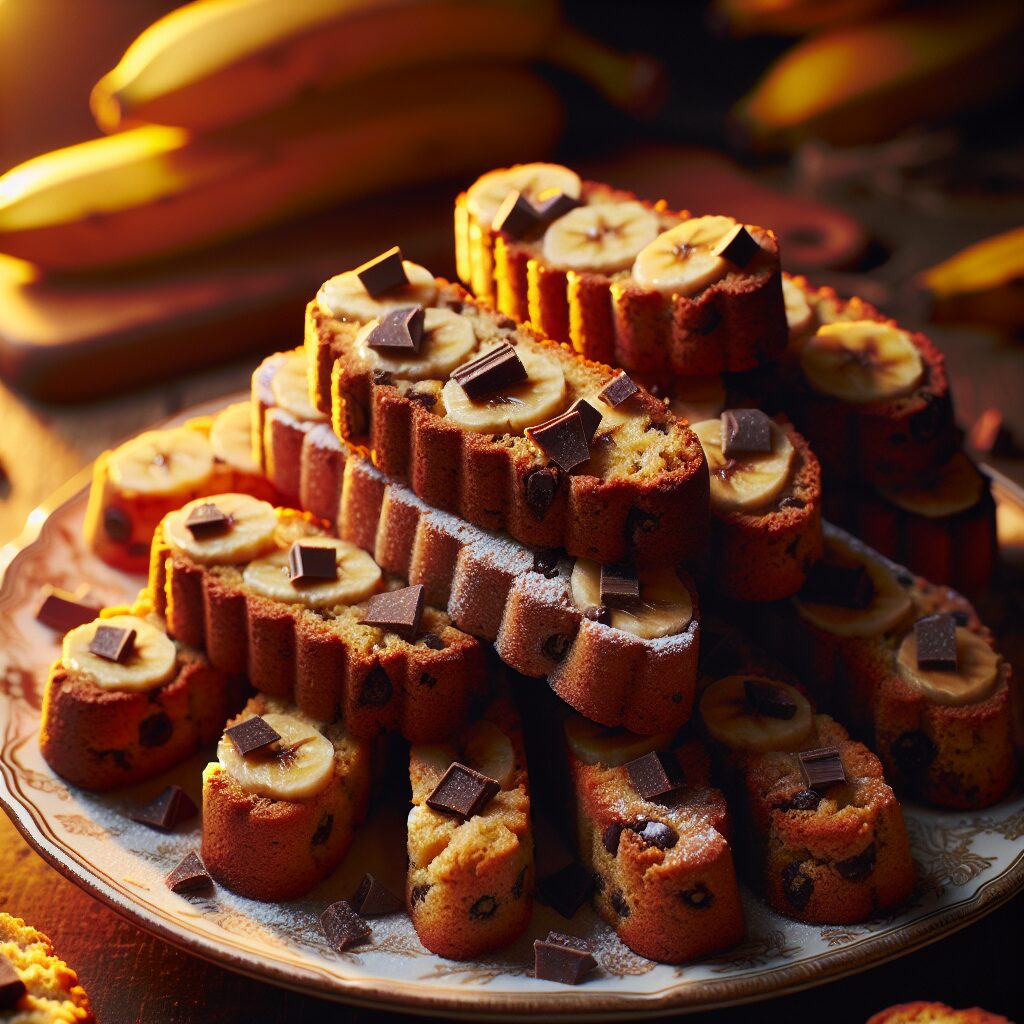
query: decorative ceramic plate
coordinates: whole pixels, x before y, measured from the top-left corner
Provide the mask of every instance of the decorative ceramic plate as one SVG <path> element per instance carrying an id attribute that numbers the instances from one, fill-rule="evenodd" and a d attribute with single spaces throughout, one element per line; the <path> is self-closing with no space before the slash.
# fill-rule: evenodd
<path id="1" fill-rule="evenodd" d="M 72 590 L 87 582 L 92 600 L 115 604 L 133 597 L 144 581 L 112 570 L 87 552 L 80 537 L 89 475 L 83 473 L 30 516 L 23 536 L 0 557 L 0 800 L 29 844 L 67 877 L 150 932 L 197 955 L 258 978 L 338 1000 L 382 1007 L 500 1018 L 565 1015 L 589 1019 L 610 1014 L 644 1016 L 708 1008 L 755 999 L 820 983 L 907 953 L 973 921 L 1024 888 L 1024 798 L 1019 793 L 980 813 L 942 813 L 905 804 L 907 823 L 920 877 L 918 892 L 899 913 L 849 927 L 810 927 L 775 915 L 750 893 L 745 894 L 748 940 L 722 956 L 679 967 L 656 964 L 631 953 L 587 907 L 569 923 L 538 905 L 530 933 L 500 954 L 467 963 L 444 960 L 422 948 L 405 914 L 374 920 L 372 942 L 341 955 L 331 950 L 320 934 L 316 917 L 328 901 L 348 896 L 367 867 L 401 890 L 404 865 L 403 807 L 393 806 L 377 814 L 337 874 L 303 900 L 272 906 L 240 898 L 219 887 L 210 895 L 176 896 L 163 885 L 164 876 L 200 838 L 199 825 L 165 836 L 130 820 L 125 812 L 162 789 L 168 778 L 102 797 L 81 792 L 56 777 L 40 756 L 36 736 L 47 668 L 59 653 L 59 639 L 33 619 L 39 586 L 48 582 Z M 589 937 L 602 969 L 577 989 L 531 978 L 532 940 L 553 928 Z M 202 756 L 171 774 L 199 802 Z M 1024 501 L 1000 486 L 1000 501 L 1017 513 Z M 191 409 L 174 421 L 213 410 Z"/>

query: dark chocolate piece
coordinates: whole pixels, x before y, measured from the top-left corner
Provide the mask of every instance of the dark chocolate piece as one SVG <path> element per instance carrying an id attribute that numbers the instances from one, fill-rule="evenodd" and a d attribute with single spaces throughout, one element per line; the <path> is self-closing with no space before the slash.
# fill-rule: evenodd
<path id="1" fill-rule="evenodd" d="M 866 567 L 860 563 L 852 565 L 820 560 L 813 567 L 799 595 L 802 600 L 845 608 L 862 609 L 869 606 L 874 596 L 874 586 Z"/>
<path id="2" fill-rule="evenodd" d="M 418 632 L 423 610 L 425 589 L 423 585 L 416 585 L 400 589 L 373 595 L 368 602 L 365 617 L 359 620 L 361 624 L 377 627 L 394 632 L 410 643 L 415 639 Z"/>
<path id="3" fill-rule="evenodd" d="M 524 486 L 526 503 L 532 513 L 538 520 L 544 518 L 555 499 L 558 487 L 558 470 L 553 468 L 533 469 L 526 477 Z"/>
<path id="4" fill-rule="evenodd" d="M 797 711 L 797 704 L 782 687 L 754 680 L 744 680 L 745 697 L 746 702 L 753 712 L 763 716 L 780 719 L 791 719 Z"/>
<path id="5" fill-rule="evenodd" d="M 616 376 L 599 393 L 598 398 L 611 407 L 617 407 L 634 395 L 640 390 L 638 386 L 625 372 L 621 372 Z"/>
<path id="6" fill-rule="evenodd" d="M 554 579 L 558 574 L 558 564 L 559 554 L 556 549 L 539 549 L 534 554 L 532 570 L 544 576 L 548 579 Z"/>
<path id="7" fill-rule="evenodd" d="M 808 788 L 819 792 L 833 785 L 846 783 L 846 777 L 838 747 L 832 746 L 800 752 L 797 756 L 805 781 Z"/>
<path id="8" fill-rule="evenodd" d="M 124 510 L 115 506 L 110 506 L 104 511 L 103 520 L 104 530 L 109 537 L 116 542 L 126 542 L 132 535 L 132 521 Z"/>
<path id="9" fill-rule="evenodd" d="M 0 953 L 0 1009 L 13 1009 L 27 992 L 26 987 L 13 963 Z"/>
<path id="10" fill-rule="evenodd" d="M 671 753 L 653 751 L 626 764 L 626 768 L 634 788 L 641 797 L 647 800 L 654 800 L 682 786 L 685 781 L 682 770 L 677 760 Z"/>
<path id="11" fill-rule="evenodd" d="M 573 985 L 580 983 L 587 974 L 597 966 L 596 962 L 585 940 L 551 931 L 545 940 L 534 940 L 535 960 L 534 976 L 538 979 Z"/>
<path id="12" fill-rule="evenodd" d="M 403 265 L 403 259 L 400 247 L 396 246 L 358 267 L 355 272 L 369 295 L 374 298 L 410 284 Z"/>
<path id="13" fill-rule="evenodd" d="M 295 541 L 289 550 L 288 559 L 290 582 L 294 585 L 303 583 L 337 579 L 337 551 L 332 547 L 326 547 Z"/>
<path id="14" fill-rule="evenodd" d="M 180 786 L 170 785 L 157 797 L 142 807 L 130 814 L 131 819 L 162 831 L 171 831 L 179 824 L 194 817 L 199 813 L 196 805 Z"/>
<path id="15" fill-rule="evenodd" d="M 453 762 L 446 771 L 431 794 L 426 800 L 427 806 L 442 813 L 454 815 L 467 820 L 483 811 L 501 788 L 498 782 L 458 762 Z"/>
<path id="16" fill-rule="evenodd" d="M 605 625 L 609 625 L 611 620 L 611 615 L 609 609 L 603 605 L 587 607 L 584 611 L 584 617 L 591 621 Z"/>
<path id="17" fill-rule="evenodd" d="M 581 205 L 581 201 L 558 190 L 537 203 L 533 204 L 535 214 L 540 223 L 546 225 L 563 216 L 572 210 Z"/>
<path id="18" fill-rule="evenodd" d="M 122 663 L 128 659 L 133 652 L 137 634 L 135 630 L 100 624 L 97 628 L 89 646 L 90 653 L 109 661 L 117 663 Z"/>
<path id="19" fill-rule="evenodd" d="M 613 822 L 606 826 L 602 833 L 602 843 L 609 854 L 615 856 L 617 852 L 622 832 L 626 826 L 619 822 Z"/>
<path id="20" fill-rule="evenodd" d="M 367 338 L 366 343 L 369 348 L 396 354 L 419 354 L 424 334 L 425 313 L 422 307 L 417 305 L 394 310 L 384 315 L 372 330 Z"/>
<path id="21" fill-rule="evenodd" d="M 698 882 L 694 887 L 679 892 L 678 897 L 684 904 L 692 909 L 709 909 L 714 902 L 714 895 L 703 882 Z"/>
<path id="22" fill-rule="evenodd" d="M 97 618 L 100 608 L 82 603 L 73 594 L 47 585 L 42 588 L 43 599 L 36 613 L 36 620 L 62 634 L 87 623 Z"/>
<path id="23" fill-rule="evenodd" d="M 354 911 L 363 916 L 377 916 L 395 913 L 404 909 L 404 902 L 371 874 L 367 872 L 362 880 L 355 894 L 350 902 Z"/>
<path id="24" fill-rule="evenodd" d="M 253 716 L 225 730 L 225 736 L 232 742 L 239 754 L 243 757 L 253 752 L 280 740 L 280 735 L 259 716 Z"/>
<path id="25" fill-rule="evenodd" d="M 502 342 L 496 347 L 454 370 L 449 377 L 458 383 L 472 400 L 476 401 L 488 397 L 501 389 L 527 380 L 527 372 L 514 347 L 507 342 Z"/>
<path id="26" fill-rule="evenodd" d="M 958 666 L 956 631 L 956 622 L 951 614 L 935 614 L 915 621 L 914 631 L 917 648 L 917 664 L 920 669 L 956 671 Z"/>
<path id="27" fill-rule="evenodd" d="M 182 860 L 165 878 L 165 885 L 175 893 L 181 893 L 197 891 L 212 886 L 213 881 L 199 856 L 193 849 Z"/>
<path id="28" fill-rule="evenodd" d="M 370 925 L 353 909 L 349 902 L 343 900 L 330 905 L 320 915 L 319 924 L 331 947 L 341 953 L 352 946 L 365 942 L 371 935 Z"/>
<path id="29" fill-rule="evenodd" d="M 803 872 L 803 861 L 792 861 L 785 866 L 782 871 L 782 882 L 783 894 L 788 902 L 797 910 L 803 910 L 811 899 L 814 889 L 814 881 L 809 875 Z"/>
<path id="30" fill-rule="evenodd" d="M 648 846 L 654 846 L 663 850 L 671 849 L 677 844 L 679 836 L 675 829 L 664 823 L 657 821 L 648 821 L 642 827 L 635 830 Z"/>
<path id="31" fill-rule="evenodd" d="M 600 592 L 602 603 L 607 606 L 625 608 L 635 605 L 639 600 L 639 582 L 635 571 L 631 565 L 620 563 L 621 564 L 602 566 L 600 574 Z"/>
<path id="32" fill-rule="evenodd" d="M 712 254 L 723 258 L 739 267 L 746 267 L 760 249 L 759 245 L 744 225 L 738 224 L 712 249 Z"/>
<path id="33" fill-rule="evenodd" d="M 232 523 L 231 517 L 226 514 L 213 503 L 205 502 L 193 508 L 186 519 L 185 524 L 195 539 L 199 540 L 220 535 L 228 531 Z"/>
<path id="34" fill-rule="evenodd" d="M 600 411 L 583 398 L 576 400 L 569 408 L 568 413 L 576 412 L 579 414 L 587 444 L 591 443 L 602 419 Z"/>
<path id="35" fill-rule="evenodd" d="M 720 418 L 722 450 L 727 457 L 739 453 L 749 453 L 768 452 L 772 451 L 771 423 L 765 413 L 756 409 L 739 409 L 723 411 Z"/>
<path id="36" fill-rule="evenodd" d="M 520 239 L 541 224 L 537 210 L 527 197 L 517 190 L 513 190 L 505 198 L 495 214 L 491 226 L 493 230 L 503 233 L 514 239 Z"/>
<path id="37" fill-rule="evenodd" d="M 527 428 L 526 433 L 542 452 L 563 471 L 568 472 L 590 459 L 590 448 L 581 413 L 572 409 L 537 426 Z"/>
<path id="38" fill-rule="evenodd" d="M 593 890 L 593 874 L 574 861 L 538 882 L 538 890 L 544 901 L 566 919 L 571 919 L 583 904 L 589 900 Z"/>

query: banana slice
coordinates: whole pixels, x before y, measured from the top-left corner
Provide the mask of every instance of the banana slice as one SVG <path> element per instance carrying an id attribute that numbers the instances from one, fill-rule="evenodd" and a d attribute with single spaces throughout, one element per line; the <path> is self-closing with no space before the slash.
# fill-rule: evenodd
<path id="1" fill-rule="evenodd" d="M 216 416 L 211 427 L 209 441 L 216 458 L 237 470 L 248 473 L 258 473 L 259 469 L 253 457 L 252 430 L 252 407 L 249 401 L 230 404 Z"/>
<path id="2" fill-rule="evenodd" d="M 350 271 L 331 278 L 321 286 L 317 296 L 317 303 L 338 319 L 365 324 L 395 309 L 412 305 L 432 306 L 437 296 L 437 286 L 434 276 L 425 268 L 409 261 L 402 262 L 409 281 L 408 285 L 376 298 L 370 296 L 355 271 Z"/>
<path id="3" fill-rule="evenodd" d="M 782 284 L 785 312 L 790 338 L 799 337 L 812 325 L 814 315 L 810 305 L 803 291 L 787 277 L 782 277 Z"/>
<path id="4" fill-rule="evenodd" d="M 102 689 L 117 692 L 145 692 L 170 681 L 177 674 L 177 653 L 174 643 L 160 630 L 141 617 L 130 615 L 117 615 L 80 626 L 65 635 L 62 648 L 62 663 L 67 671 L 84 673 Z M 132 651 L 123 662 L 110 661 L 91 653 L 89 648 L 100 624 L 114 628 L 134 630 L 136 635 Z"/>
<path id="5" fill-rule="evenodd" d="M 287 353 L 286 359 L 282 361 L 271 379 L 270 386 L 275 405 L 302 421 L 320 422 L 329 419 L 315 407 L 310 400 L 309 389 L 308 364 L 304 350 L 300 349 Z"/>
<path id="6" fill-rule="evenodd" d="M 491 722 L 482 720 L 473 725 L 467 733 L 463 744 L 462 763 L 499 783 L 504 790 L 510 785 L 515 768 L 515 753 L 511 741 L 503 731 Z"/>
<path id="7" fill-rule="evenodd" d="M 564 269 L 608 274 L 629 268 L 639 253 L 657 237 L 660 227 L 656 214 L 638 202 L 628 202 L 596 204 L 577 207 L 551 224 L 544 235 L 543 246 L 545 260 L 550 264 Z"/>
<path id="8" fill-rule="evenodd" d="M 165 538 L 171 546 L 200 564 L 239 564 L 251 561 L 275 547 L 275 534 L 278 519 L 272 505 L 247 495 L 229 493 L 200 498 L 188 503 L 181 509 L 168 515 L 164 521 Z M 207 503 L 213 504 L 230 519 L 230 527 L 224 531 L 213 535 L 196 537 L 185 524 L 194 507 Z"/>
<path id="9" fill-rule="evenodd" d="M 924 372 L 921 356 L 907 332 L 890 325 L 873 321 L 851 321 L 823 325 L 807 342 L 800 354 L 801 367 L 810 384 L 817 390 L 848 402 L 860 404 L 887 400 L 908 394 L 921 382 Z"/>
<path id="10" fill-rule="evenodd" d="M 509 387 L 479 402 L 472 400 L 455 380 L 449 380 L 444 386 L 442 395 L 447 418 L 465 429 L 483 433 L 506 434 L 520 434 L 526 427 L 541 423 L 559 413 L 566 403 L 566 386 L 563 371 L 556 361 L 520 345 L 516 350 L 527 372 L 527 380 Z M 495 347 L 491 345 L 480 349 L 479 355 L 483 355 Z"/>
<path id="11" fill-rule="evenodd" d="M 144 432 L 116 449 L 111 455 L 108 466 L 109 477 L 113 485 L 125 493 L 152 496 L 169 496 L 194 493 L 206 484 L 213 469 L 214 452 L 208 439 L 200 431 L 184 428 Z"/>
<path id="12" fill-rule="evenodd" d="M 566 740 L 574 756 L 586 764 L 601 764 L 609 768 L 623 765 L 654 750 L 665 750 L 670 746 L 675 736 L 675 731 L 649 736 L 641 736 L 620 728 L 605 727 L 576 714 L 572 714 L 565 719 L 564 728 Z"/>
<path id="13" fill-rule="evenodd" d="M 654 567 L 641 572 L 639 576 L 640 600 L 635 609 L 609 608 L 610 619 L 609 623 L 612 627 L 644 639 L 651 639 L 678 634 L 684 630 L 692 620 L 692 597 L 673 569 L 666 567 Z M 574 602 L 581 611 L 602 605 L 600 590 L 600 565 L 579 557 L 574 564 L 570 582 Z"/>
<path id="14" fill-rule="evenodd" d="M 900 676 L 907 682 L 921 689 L 933 703 L 951 706 L 961 706 L 980 702 L 992 694 L 999 680 L 1000 657 L 985 640 L 963 627 L 956 627 L 956 639 L 958 668 L 954 671 L 919 668 L 917 664 L 917 645 L 915 633 L 912 629 L 904 639 L 898 652 L 897 667 Z"/>
<path id="15" fill-rule="evenodd" d="M 275 800 L 299 802 L 312 798 L 328 784 L 334 773 L 335 749 L 331 741 L 322 734 L 317 723 L 295 711 L 289 714 L 269 713 L 262 715 L 265 722 L 279 734 L 281 739 L 270 746 L 242 756 L 228 737 L 221 737 L 216 753 L 221 766 L 237 784 L 249 793 Z"/>
<path id="16" fill-rule="evenodd" d="M 380 583 L 382 571 L 370 555 L 351 543 L 327 537 L 316 537 L 303 540 L 304 544 L 320 547 L 332 548 L 336 551 L 337 579 L 294 585 L 289 577 L 289 550 L 279 549 L 249 563 L 243 571 L 243 582 L 259 595 L 287 603 L 301 603 L 312 608 L 321 608 L 357 604 L 375 593 Z"/>
<path id="17" fill-rule="evenodd" d="M 940 518 L 955 515 L 976 506 L 983 496 L 985 480 L 966 454 L 958 452 L 939 469 L 938 473 L 923 486 L 919 484 L 879 490 L 883 497 L 908 512 L 930 518 Z"/>
<path id="18" fill-rule="evenodd" d="M 394 356 L 367 346 L 369 338 L 379 321 L 373 320 L 360 331 L 355 343 L 357 353 L 372 368 L 384 370 L 401 379 L 417 381 L 432 379 L 444 379 L 470 356 L 476 346 L 476 335 L 471 321 L 449 309 L 427 309 L 424 313 L 424 334 L 418 355 Z"/>
<path id="19" fill-rule="evenodd" d="M 773 501 L 789 484 L 795 457 L 795 451 L 785 431 L 777 423 L 771 422 L 772 451 L 768 452 L 752 452 L 739 454 L 736 458 L 725 457 L 721 447 L 721 419 L 713 419 L 694 424 L 691 429 L 697 434 L 705 453 L 710 476 L 712 507 L 720 511 L 748 511 L 763 507 Z"/>
<path id="20" fill-rule="evenodd" d="M 667 295 L 692 296 L 726 275 L 732 265 L 722 257 L 714 255 L 711 250 L 737 224 L 733 218 L 724 216 L 705 216 L 688 220 L 659 235 L 637 254 L 632 270 L 632 276 L 641 287 L 657 290 Z"/>
<path id="21" fill-rule="evenodd" d="M 561 165 L 546 163 L 530 163 L 491 171 L 479 177 L 467 192 L 467 209 L 477 224 L 490 228 L 499 209 L 510 192 L 518 191 L 532 203 L 559 192 L 576 199 L 581 195 L 581 180 L 575 172 Z"/>
<path id="22" fill-rule="evenodd" d="M 704 691 L 700 701 L 699 711 L 705 727 L 713 739 L 734 750 L 760 752 L 801 750 L 810 738 L 813 730 L 813 712 L 807 699 L 791 685 L 760 676 L 734 675 L 716 681 Z M 758 713 L 746 700 L 746 681 L 780 688 L 796 705 L 796 712 L 789 718 L 772 717 Z"/>
<path id="23" fill-rule="evenodd" d="M 721 376 L 714 375 L 681 378 L 673 384 L 673 391 L 669 403 L 669 409 L 675 415 L 691 423 L 698 422 L 719 416 L 726 407 L 727 399 L 726 390 Z"/>

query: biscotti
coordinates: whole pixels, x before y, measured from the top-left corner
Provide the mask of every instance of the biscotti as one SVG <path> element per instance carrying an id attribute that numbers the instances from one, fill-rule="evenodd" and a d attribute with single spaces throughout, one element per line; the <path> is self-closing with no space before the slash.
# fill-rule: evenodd
<path id="1" fill-rule="evenodd" d="M 387 478 L 362 457 L 352 457 L 347 463 L 339 535 L 370 552 L 383 568 L 424 587 L 429 601 L 446 610 L 458 628 L 493 643 L 499 656 L 509 666 L 527 676 L 546 676 L 552 689 L 570 705 L 593 720 L 612 726 L 622 725 L 638 733 L 656 733 L 682 725 L 689 719 L 694 699 L 699 645 L 699 603 L 696 587 L 687 573 L 667 567 L 641 571 L 642 591 L 637 608 L 607 609 L 600 602 L 600 568 L 585 559 L 572 560 L 552 550 L 533 548 L 467 524 L 451 514 L 427 506 L 407 488 Z"/>
<path id="2" fill-rule="evenodd" d="M 730 842 L 731 827 L 724 797 L 710 782 L 707 755 L 693 740 L 674 746 L 671 733 L 652 738 L 601 728 L 574 714 L 564 721 L 565 745 L 575 802 L 577 843 L 580 860 L 594 875 L 594 907 L 624 943 L 640 955 L 665 963 L 683 963 L 730 947 L 743 940 L 745 926 Z"/>
<path id="3" fill-rule="evenodd" d="M 259 693 L 227 725 L 218 747 L 218 760 L 208 765 L 203 774 L 203 821 L 202 860 L 215 880 L 238 894 L 265 902 L 297 899 L 333 872 L 347 853 L 357 825 L 365 818 L 375 767 L 373 741 L 351 738 L 341 723 L 329 724 L 309 718 L 291 703 Z M 241 742 L 232 738 L 242 725 Z M 261 723 L 258 736 L 253 719 Z"/>
<path id="4" fill-rule="evenodd" d="M 413 805 L 408 818 L 407 846 L 409 863 L 406 892 L 407 910 L 421 942 L 432 952 L 454 959 L 469 959 L 508 945 L 524 930 L 530 920 L 533 884 L 533 844 L 530 815 L 529 783 L 519 715 L 508 698 L 498 698 L 479 721 L 444 744 L 413 746 L 409 755 Z"/>
<path id="5" fill-rule="evenodd" d="M 320 408 L 332 396 L 334 429 L 346 442 L 370 446 L 377 467 L 409 485 L 425 501 L 486 529 L 502 529 L 526 544 L 557 548 L 604 563 L 622 560 L 679 564 L 699 557 L 708 538 L 708 483 L 706 467 L 697 437 L 656 399 L 606 367 L 583 360 L 470 299 L 462 288 L 434 278 L 422 268 L 407 262 L 400 267 L 404 284 L 372 297 L 355 270 L 328 280 L 307 308 L 306 343 Z M 411 331 L 419 340 L 414 350 L 393 347 Z M 605 390 L 615 380 L 618 391 Z"/>
<path id="6" fill-rule="evenodd" d="M 62 657 L 51 667 L 44 694 L 40 726 L 40 750 L 50 766 L 71 783 L 89 790 L 106 790 L 151 778 L 188 758 L 217 737 L 226 719 L 242 705 L 245 681 L 212 666 L 201 653 L 167 637 L 162 620 L 140 601 L 134 608 L 107 608 L 96 621 L 81 626 L 64 635 Z"/>
<path id="7" fill-rule="evenodd" d="M 123 571 L 144 574 L 148 569 L 150 546 L 156 526 L 165 514 L 198 496 L 228 491 L 249 493 L 266 500 L 275 500 L 274 488 L 264 478 L 252 455 L 249 402 L 231 404 L 216 416 L 192 419 L 180 427 L 144 432 L 112 450 L 105 451 L 95 461 L 83 531 L 87 545 L 105 562 Z"/>
<path id="8" fill-rule="evenodd" d="M 407 633 L 365 624 L 371 600 L 387 587 L 379 565 L 354 545 L 332 538 L 307 514 L 274 507 L 245 495 L 219 495 L 190 503 L 162 520 L 154 539 L 149 589 L 173 636 L 205 651 L 214 665 L 227 671 L 244 672 L 263 693 L 294 701 L 303 712 L 322 722 L 343 718 L 349 734 L 362 738 L 395 729 L 414 742 L 440 739 L 467 716 L 473 702 L 486 687 L 480 643 L 452 626 L 446 614 L 428 606 Z M 189 520 L 204 513 L 227 520 L 211 533 L 191 533 Z M 326 563 L 317 570 L 303 564 L 314 559 Z M 334 558 L 315 552 L 327 548 Z"/>
<path id="9" fill-rule="evenodd" d="M 569 168 L 550 164 L 526 164 L 488 172 L 456 199 L 455 238 L 458 275 L 471 290 L 517 320 L 530 322 L 545 336 L 571 344 L 584 356 L 641 373 L 692 375 L 748 370 L 779 357 L 787 342 L 777 240 L 772 232 L 724 217 L 694 217 L 685 211 L 670 211 L 665 204 L 640 201 L 631 193 L 583 180 Z"/>

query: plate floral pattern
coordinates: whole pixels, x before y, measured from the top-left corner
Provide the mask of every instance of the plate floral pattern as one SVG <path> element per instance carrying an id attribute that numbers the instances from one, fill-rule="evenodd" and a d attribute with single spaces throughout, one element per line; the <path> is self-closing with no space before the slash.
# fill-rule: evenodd
<path id="1" fill-rule="evenodd" d="M 210 895 L 176 896 L 163 885 L 163 877 L 199 839 L 198 824 L 164 836 L 130 820 L 125 811 L 162 789 L 168 778 L 100 797 L 65 785 L 42 760 L 36 740 L 43 687 L 49 665 L 59 653 L 59 639 L 33 619 L 39 586 L 48 582 L 72 590 L 87 582 L 91 600 L 109 604 L 133 598 L 143 581 L 112 570 L 91 555 L 80 540 L 88 473 L 73 480 L 30 518 L 24 535 L 0 555 L 0 802 L 25 837 L 43 857 L 78 884 L 153 933 L 196 954 L 261 979 L 359 1004 L 514 1019 L 539 1014 L 599 1015 L 613 1012 L 634 1016 L 701 1009 L 748 1000 L 825 981 L 898 956 L 956 930 L 1007 900 L 1024 886 L 1024 797 L 1019 792 L 981 813 L 945 813 L 905 804 L 908 828 L 919 871 L 919 886 L 912 900 L 893 914 L 850 927 L 809 927 L 775 915 L 751 894 L 745 894 L 748 940 L 722 956 L 679 967 L 655 964 L 628 951 L 605 924 L 585 908 L 569 923 L 538 904 L 529 934 L 498 955 L 466 963 L 441 959 L 422 948 L 405 914 L 374 920 L 372 942 L 341 955 L 331 950 L 320 935 L 316 918 L 326 902 L 348 895 L 368 867 L 400 887 L 404 853 L 403 808 L 387 808 L 363 831 L 341 870 L 305 899 L 281 905 L 262 905 L 218 888 Z M 550 929 L 571 930 L 592 940 L 601 970 L 583 986 L 570 989 L 532 978 L 532 940 Z M 171 774 L 198 800 L 201 756 Z M 220 406 L 184 412 L 175 422 Z M 395 860 L 381 863 L 382 851 L 391 851 Z"/>

